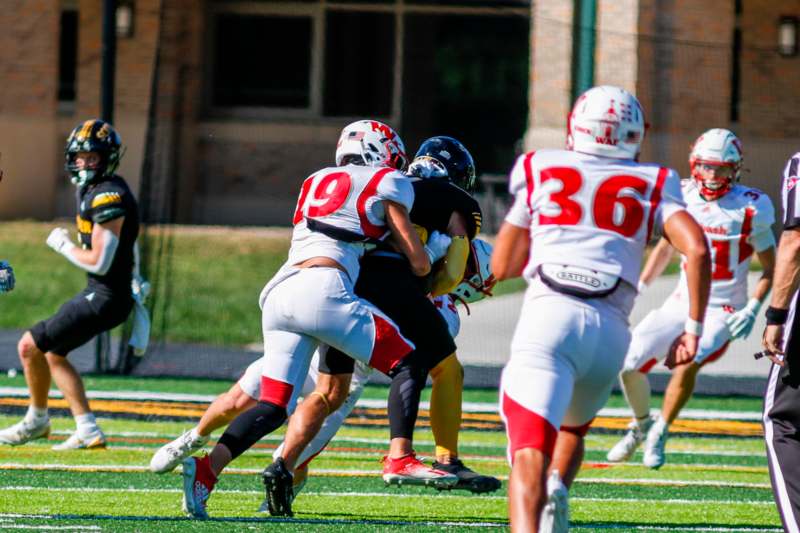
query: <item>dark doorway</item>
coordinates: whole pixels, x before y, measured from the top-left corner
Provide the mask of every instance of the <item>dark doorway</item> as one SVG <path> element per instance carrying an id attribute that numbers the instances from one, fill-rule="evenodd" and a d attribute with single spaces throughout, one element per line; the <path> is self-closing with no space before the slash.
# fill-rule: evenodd
<path id="1" fill-rule="evenodd" d="M 515 158 L 515 146 L 524 134 L 527 122 L 529 69 L 529 18 L 517 15 L 505 16 L 433 15 L 406 15 L 404 42 L 403 103 L 402 133 L 411 156 L 424 138 L 434 135 L 451 135 L 462 141 L 474 156 L 478 173 L 507 173 Z"/>

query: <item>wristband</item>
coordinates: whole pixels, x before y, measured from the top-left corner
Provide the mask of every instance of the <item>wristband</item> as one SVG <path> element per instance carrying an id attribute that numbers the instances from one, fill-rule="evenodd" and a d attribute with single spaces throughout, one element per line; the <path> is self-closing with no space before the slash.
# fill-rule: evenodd
<path id="1" fill-rule="evenodd" d="M 702 337 L 703 327 L 703 323 L 692 319 L 688 317 L 685 322 L 684 329 L 685 332 L 694 335 L 698 337 Z"/>
<path id="2" fill-rule="evenodd" d="M 788 309 L 782 309 L 769 306 L 766 311 L 765 314 L 767 325 L 783 325 L 787 321 L 788 315 Z"/>
<path id="3" fill-rule="evenodd" d="M 648 284 L 644 282 L 644 281 L 640 279 L 638 282 L 637 289 L 638 292 L 641 293 L 648 287 Z"/>

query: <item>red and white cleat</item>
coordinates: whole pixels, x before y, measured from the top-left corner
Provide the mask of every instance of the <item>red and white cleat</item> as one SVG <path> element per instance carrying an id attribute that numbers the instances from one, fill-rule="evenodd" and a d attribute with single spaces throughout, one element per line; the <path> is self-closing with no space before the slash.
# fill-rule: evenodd
<path id="1" fill-rule="evenodd" d="M 452 488 L 458 481 L 458 476 L 429 467 L 416 458 L 415 452 L 399 458 L 384 457 L 383 479 L 387 485 L 395 484 L 399 486 L 404 484 L 413 485 L 422 485 L 445 489 Z"/>
<path id="2" fill-rule="evenodd" d="M 190 517 L 204 519 L 209 518 L 206 508 L 208 499 L 218 479 L 211 470 L 209 455 L 201 457 L 189 457 L 183 461 L 183 509 Z"/>

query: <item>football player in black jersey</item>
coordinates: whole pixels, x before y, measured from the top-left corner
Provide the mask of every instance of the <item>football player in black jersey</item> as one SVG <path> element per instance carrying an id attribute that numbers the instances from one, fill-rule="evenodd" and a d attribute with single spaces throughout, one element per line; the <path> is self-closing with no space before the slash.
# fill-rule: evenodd
<path id="1" fill-rule="evenodd" d="M 23 335 L 18 344 L 18 350 L 31 396 L 31 402 L 27 413 L 22 421 L 0 432 L 0 443 L 14 445 L 49 436 L 50 424 L 47 410 L 48 394 L 52 376 L 67 401 L 77 424 L 76 433 L 52 449 L 60 450 L 105 447 L 106 440 L 90 410 L 81 377 L 65 356 L 101 332 L 111 329 L 126 320 L 133 306 L 131 283 L 134 264 L 134 249 L 139 229 L 138 205 L 126 182 L 114 173 L 122 154 L 121 139 L 109 123 L 99 120 L 87 120 L 74 129 L 68 138 L 65 150 L 65 167 L 77 189 L 79 246 L 74 243 L 65 228 L 55 228 L 47 239 L 48 246 L 65 257 L 72 264 L 88 273 L 87 287 L 60 307 L 55 315 L 35 325 Z"/>
<path id="2" fill-rule="evenodd" d="M 8 292 L 14 289 L 15 281 L 13 270 L 10 264 L 6 261 L 0 260 L 0 293 Z M 0 169 L 0 181 L 2 181 L 3 173 Z"/>
<path id="3" fill-rule="evenodd" d="M 467 191 L 475 187 L 475 170 L 471 155 L 457 140 L 447 137 L 434 137 L 424 142 L 408 170 L 414 182 L 415 197 L 410 216 L 424 240 L 436 230 L 453 238 L 447 254 L 430 278 L 420 279 L 412 273 L 407 262 L 391 247 L 383 247 L 363 257 L 355 293 L 371 302 L 398 324 L 403 335 L 415 343 L 416 349 L 404 359 L 393 374 L 389 397 L 390 451 L 384 462 L 384 479 L 387 483 L 428 485 L 443 489 L 462 488 L 476 492 L 496 490 L 501 485 L 497 479 L 476 474 L 464 466 L 457 457 L 456 444 L 461 412 L 460 392 L 463 382 L 462 369 L 455 356 L 456 347 L 444 319 L 427 296 L 449 293 L 463 278 L 469 252 L 469 241 L 480 231 L 481 213 L 479 205 Z M 338 409 L 347 397 L 350 377 L 353 371 L 353 359 L 330 347 L 320 361 L 317 389 L 300 404 L 290 420 L 282 456 L 264 471 L 269 511 L 275 515 L 291 514 L 292 478 L 290 472 L 300 454 L 322 425 L 326 415 Z M 432 469 L 416 459 L 412 446 L 413 432 L 417 417 L 421 393 L 429 373 L 441 382 L 430 407 L 440 411 L 431 415 L 437 446 L 437 462 Z M 450 391 L 443 395 L 444 386 Z"/>

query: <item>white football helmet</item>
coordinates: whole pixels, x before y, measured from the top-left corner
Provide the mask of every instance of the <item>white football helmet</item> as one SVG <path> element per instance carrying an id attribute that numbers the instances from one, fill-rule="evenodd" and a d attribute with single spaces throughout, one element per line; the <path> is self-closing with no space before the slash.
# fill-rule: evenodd
<path id="1" fill-rule="evenodd" d="M 600 156 L 637 160 L 646 128 L 643 110 L 635 96 L 623 89 L 612 86 L 597 86 L 586 91 L 577 100 L 568 118 L 567 127 L 567 149 Z"/>
<path id="2" fill-rule="evenodd" d="M 461 283 L 451 292 L 461 301 L 467 303 L 477 302 L 487 296 L 491 296 L 491 290 L 497 282 L 491 271 L 490 260 L 493 247 L 489 243 L 481 239 L 475 238 L 470 244 L 471 251 L 469 255 L 464 277 Z"/>
<path id="3" fill-rule="evenodd" d="M 742 143 L 734 133 L 729 130 L 720 128 L 714 128 L 703 133 L 695 142 L 692 148 L 689 159 L 692 177 L 696 182 L 703 197 L 707 200 L 715 200 L 725 195 L 739 178 L 743 159 Z"/>
<path id="4" fill-rule="evenodd" d="M 336 165 L 341 166 L 342 162 L 346 156 L 351 155 L 359 156 L 367 166 L 387 166 L 400 170 L 404 170 L 408 163 L 408 159 L 403 142 L 397 133 L 389 126 L 380 122 L 372 120 L 361 120 L 347 125 L 342 131 L 337 146 L 335 157 Z"/>

